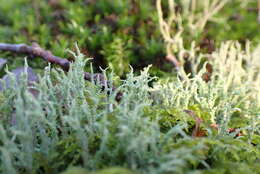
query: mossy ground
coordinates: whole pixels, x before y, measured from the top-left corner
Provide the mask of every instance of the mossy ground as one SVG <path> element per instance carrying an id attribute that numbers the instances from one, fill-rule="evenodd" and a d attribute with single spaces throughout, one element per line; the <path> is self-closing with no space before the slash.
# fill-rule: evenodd
<path id="1" fill-rule="evenodd" d="M 107 0 L 89 1 L 79 0 L 75 1 L 65 0 L 55 1 L 29 0 L 10 0 L 6 1 L 2 0 L 0 10 L 0 38 L 1 42 L 16 43 L 24 43 L 29 44 L 33 41 L 37 41 L 41 47 L 51 50 L 55 56 L 70 57 L 64 49 L 74 49 L 74 43 L 77 42 L 82 52 L 89 57 L 94 57 L 93 62 L 98 71 L 100 66 L 104 68 L 110 66 L 114 68 L 118 75 L 123 76 L 128 67 L 128 62 L 137 71 L 148 65 L 152 64 L 155 74 L 160 76 L 166 72 L 171 72 L 173 69 L 171 64 L 165 60 L 165 50 L 163 41 L 158 27 L 157 14 L 154 0 L 133 1 L 129 0 L 122 1 Z M 197 44 L 207 51 L 212 49 L 222 41 L 227 40 L 238 40 L 242 42 L 249 40 L 256 42 L 260 39 L 259 25 L 257 22 L 257 3 L 252 1 L 245 7 L 234 1 L 226 6 L 218 15 L 220 19 L 219 23 L 209 22 L 203 34 L 196 38 Z M 5 53 L 1 53 L 1 57 L 10 57 L 9 68 L 14 67 L 23 62 L 23 55 L 16 55 L 17 58 L 13 59 L 11 54 Z M 40 61 L 33 61 L 29 63 L 37 68 L 41 68 L 47 64 Z M 185 44 L 189 45 L 192 38 L 188 35 L 183 35 Z M 216 43 L 212 46 L 207 40 L 211 40 Z"/>
<path id="2" fill-rule="evenodd" d="M 186 81 L 179 80 L 175 70 L 170 62 L 166 61 L 165 45 L 159 29 L 155 0 L 16 0 L 0 0 L 0 43 L 25 43 L 30 45 L 32 41 L 36 41 L 42 47 L 51 51 L 54 55 L 76 60 L 71 71 L 66 74 L 52 66 L 51 70 L 45 68 L 49 64 L 38 58 L 28 60 L 28 64 L 42 77 L 36 87 L 40 94 L 38 99 L 33 97 L 27 90 L 28 86 L 24 83 L 15 88 L 0 92 L 0 172 L 7 172 L 11 174 L 39 173 L 62 173 L 67 174 L 78 173 L 103 174 L 132 173 L 166 174 L 170 173 L 241 174 L 256 174 L 260 172 L 260 134 L 259 118 L 260 108 L 257 96 L 257 83 L 247 84 L 258 80 L 259 66 L 252 70 L 249 60 L 239 59 L 241 55 L 245 56 L 247 39 L 252 41 L 252 50 L 258 43 L 260 38 L 259 25 L 257 21 L 257 2 L 253 1 L 243 7 L 235 1 L 227 5 L 217 16 L 218 22 L 208 22 L 204 32 L 195 38 L 183 34 L 184 44 L 187 48 L 194 39 L 201 53 L 210 53 L 220 47 L 226 40 L 239 40 L 241 48 L 235 44 L 229 45 L 227 50 L 239 56 L 233 60 L 237 67 L 228 66 L 222 69 L 217 60 L 213 60 L 213 70 L 211 82 L 207 83 L 200 78 L 205 71 L 204 60 L 198 63 L 199 73 Z M 101 72 L 101 68 L 109 67 L 106 73 L 110 80 L 114 80 L 117 88 L 125 94 L 121 102 L 115 100 L 116 91 L 105 89 L 91 82 L 85 82 L 81 74 L 85 71 L 92 72 L 89 61 L 85 67 L 84 61 L 86 57 L 93 57 L 94 72 Z M 0 52 L 0 57 L 8 59 L 8 70 L 24 65 L 24 56 L 7 52 Z M 76 51 L 75 41 L 85 57 L 78 55 L 74 58 L 66 49 Z M 1 78 L 6 73 L 2 68 L 0 74 Z M 81 166 L 85 168 L 69 168 L 73 166 Z M 229 83 L 230 79 L 225 76 L 236 79 Z M 148 73 L 146 67 L 152 65 Z M 144 70 L 138 76 L 140 70 Z M 110 74 L 113 69 L 114 75 Z"/>

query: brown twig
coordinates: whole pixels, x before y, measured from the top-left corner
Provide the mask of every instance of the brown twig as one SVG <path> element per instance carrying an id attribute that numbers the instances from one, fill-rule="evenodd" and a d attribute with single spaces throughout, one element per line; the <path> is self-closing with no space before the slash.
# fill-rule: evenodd
<path id="1" fill-rule="evenodd" d="M 59 57 L 54 55 L 49 51 L 45 50 L 38 45 L 37 43 L 33 43 L 32 46 L 29 46 L 25 44 L 14 44 L 0 43 L 0 51 L 8 51 L 17 53 L 22 54 L 26 54 L 31 56 L 32 57 L 40 57 L 46 61 L 60 66 L 64 71 L 69 71 L 70 66 L 71 62 L 68 59 Z M 100 83 L 103 87 L 105 86 L 109 86 L 109 82 L 106 79 L 103 74 L 99 73 L 92 74 L 87 72 L 85 72 L 84 75 L 84 79 L 88 81 L 91 81 L 92 79 L 95 81 Z M 120 92 L 118 92 L 116 98 L 119 101 L 121 99 L 122 95 L 122 93 Z M 117 88 L 113 87 L 113 91 Z"/>
<path id="2" fill-rule="evenodd" d="M 22 54 L 27 54 L 34 57 L 40 57 L 47 61 L 48 62 L 56 64 L 60 66 L 63 70 L 67 71 L 69 70 L 70 62 L 66 59 L 55 56 L 49 51 L 47 51 L 41 48 L 38 44 L 34 43 L 30 46 L 23 44 L 12 44 L 0 43 L 0 51 L 8 51 L 17 53 Z"/>

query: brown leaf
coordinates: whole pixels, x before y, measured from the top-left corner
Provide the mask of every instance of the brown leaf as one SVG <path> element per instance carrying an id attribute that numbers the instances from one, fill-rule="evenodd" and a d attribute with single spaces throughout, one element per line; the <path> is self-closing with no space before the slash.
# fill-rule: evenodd
<path id="1" fill-rule="evenodd" d="M 237 132 L 238 129 L 234 128 L 228 128 L 228 133 L 232 133 L 236 132 L 238 133 L 234 136 L 236 137 L 243 136 L 243 133 L 241 131 Z"/>
<path id="2" fill-rule="evenodd" d="M 202 75 L 202 79 L 206 82 L 209 82 L 211 80 L 212 72 L 213 72 L 213 68 L 211 64 L 209 63 L 207 63 L 206 66 L 206 72 Z"/>
<path id="3" fill-rule="evenodd" d="M 201 129 L 201 126 L 200 126 L 203 121 L 200 117 L 198 117 L 194 111 L 190 110 L 185 110 L 183 111 L 189 115 L 194 118 L 195 122 L 195 127 L 193 129 L 192 133 L 192 137 L 201 137 L 206 136 L 206 131 Z"/>

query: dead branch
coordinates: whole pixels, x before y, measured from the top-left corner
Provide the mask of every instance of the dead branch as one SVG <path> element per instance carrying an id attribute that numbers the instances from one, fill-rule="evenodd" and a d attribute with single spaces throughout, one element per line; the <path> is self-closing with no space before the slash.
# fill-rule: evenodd
<path id="1" fill-rule="evenodd" d="M 29 46 L 25 44 L 12 44 L 0 43 L 0 51 L 7 51 L 14 52 L 20 54 L 26 54 L 35 57 L 40 57 L 47 61 L 48 62 L 59 65 L 63 70 L 68 71 L 69 69 L 70 63 L 67 59 L 58 57 L 53 55 L 50 51 L 47 51 L 41 48 L 38 44 L 34 43 L 33 42 L 32 46 Z"/>
<path id="2" fill-rule="evenodd" d="M 68 59 L 59 57 L 54 55 L 49 51 L 42 48 L 36 43 L 33 43 L 32 46 L 29 46 L 25 44 L 14 44 L 0 43 L 0 51 L 7 51 L 16 53 L 21 54 L 26 54 L 30 56 L 31 57 L 39 57 L 50 63 L 58 65 L 65 71 L 69 71 L 70 65 L 71 63 Z M 110 84 L 106 79 L 103 74 L 99 73 L 92 74 L 87 72 L 85 72 L 84 75 L 84 79 L 91 82 L 92 78 L 95 82 L 99 82 L 101 86 L 105 87 L 106 86 L 111 86 L 108 84 Z M 118 92 L 116 98 L 119 101 L 121 99 L 122 95 L 120 92 Z M 112 86 L 113 90 L 113 92 L 116 88 Z"/>

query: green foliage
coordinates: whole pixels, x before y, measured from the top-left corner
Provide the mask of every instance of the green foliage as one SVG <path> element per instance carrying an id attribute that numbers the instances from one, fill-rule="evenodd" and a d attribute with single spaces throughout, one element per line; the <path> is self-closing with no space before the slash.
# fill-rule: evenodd
<path id="1" fill-rule="evenodd" d="M 135 174 L 126 169 L 117 167 L 110 168 L 102 170 L 95 172 L 88 172 L 82 168 L 78 167 L 72 167 L 70 168 L 66 171 L 61 174 Z"/>
<path id="2" fill-rule="evenodd" d="M 110 68 L 114 71 L 115 74 L 121 76 L 125 73 L 129 71 L 129 64 L 128 60 L 130 52 L 126 50 L 126 47 L 123 41 L 119 38 L 115 38 L 111 44 L 107 45 L 104 46 L 103 51 L 101 51 L 101 53 L 106 59 Z"/>
<path id="3" fill-rule="evenodd" d="M 78 167 L 72 167 L 68 169 L 64 172 L 61 174 L 88 174 L 88 173 L 85 169 Z"/>
<path id="4" fill-rule="evenodd" d="M 257 2 L 255 1 L 250 1 L 250 3 L 246 6 L 250 6 L 253 8 L 243 7 L 243 5 L 241 9 L 241 3 L 235 1 L 231 3 L 232 7 L 233 8 L 224 8 L 224 9 L 221 14 L 216 15 L 219 16 L 229 16 L 229 17 L 221 20 L 217 23 L 213 24 L 208 24 L 211 26 L 219 29 L 219 31 L 217 34 L 215 30 L 211 30 L 207 33 L 211 38 L 214 34 L 215 39 L 219 42 L 227 40 L 238 40 L 242 42 L 245 42 L 248 38 L 256 44 L 258 43 L 260 36 L 256 33 L 258 33 L 257 27 L 259 27 L 259 24 L 255 21 L 257 21 L 257 13 L 255 13 L 256 8 L 257 6 Z M 235 11 L 233 10 L 236 9 Z"/>
<path id="5" fill-rule="evenodd" d="M 123 59 L 108 59 L 106 54 L 101 53 L 102 50 L 114 47 L 116 40 L 122 40 L 122 47 L 128 47 L 122 54 L 124 55 L 125 64 L 130 63 L 135 70 L 139 70 L 152 63 L 155 67 L 171 72 L 172 68 L 169 63 L 164 59 L 165 55 L 163 41 L 159 30 L 158 23 L 157 14 L 154 1 L 145 0 L 139 1 L 126 0 L 122 1 L 102 0 L 93 1 L 93 0 L 86 1 L 78 0 L 74 1 L 66 0 L 57 1 L 25 0 L 0 0 L 0 38 L 1 42 L 16 43 L 29 43 L 36 40 L 43 48 L 49 49 L 57 56 L 65 57 L 69 56 L 63 50 L 67 48 L 73 49 L 73 44 L 76 40 L 83 52 L 94 58 L 94 68 L 99 69 L 100 65 L 104 68 L 111 65 L 115 66 L 113 61 Z M 207 24 L 207 31 L 196 38 L 198 47 L 205 38 L 216 41 L 217 46 L 223 40 L 237 39 L 243 41 L 248 38 L 256 43 L 259 38 L 258 25 L 256 21 L 257 16 L 257 12 L 249 9 L 256 8 L 256 2 L 252 2 L 245 6 L 241 7 L 237 0 L 226 5 L 218 16 L 219 21 Z M 185 48 L 190 46 L 192 39 L 189 34 L 183 34 Z M 33 64 L 33 67 L 42 69 L 42 62 L 38 62 L 37 65 Z M 12 63 L 22 65 L 21 61 L 16 62 L 19 57 L 24 57 L 19 55 Z M 119 72 L 119 75 L 124 75 L 121 68 L 114 70 Z M 0 57 L 10 57 L 10 55 L 6 56 L 5 53 L 0 53 Z M 159 71 L 154 71 L 154 75 L 159 75 Z M 239 21 L 233 17 L 239 15 Z M 128 41 L 132 42 L 128 46 Z"/>

